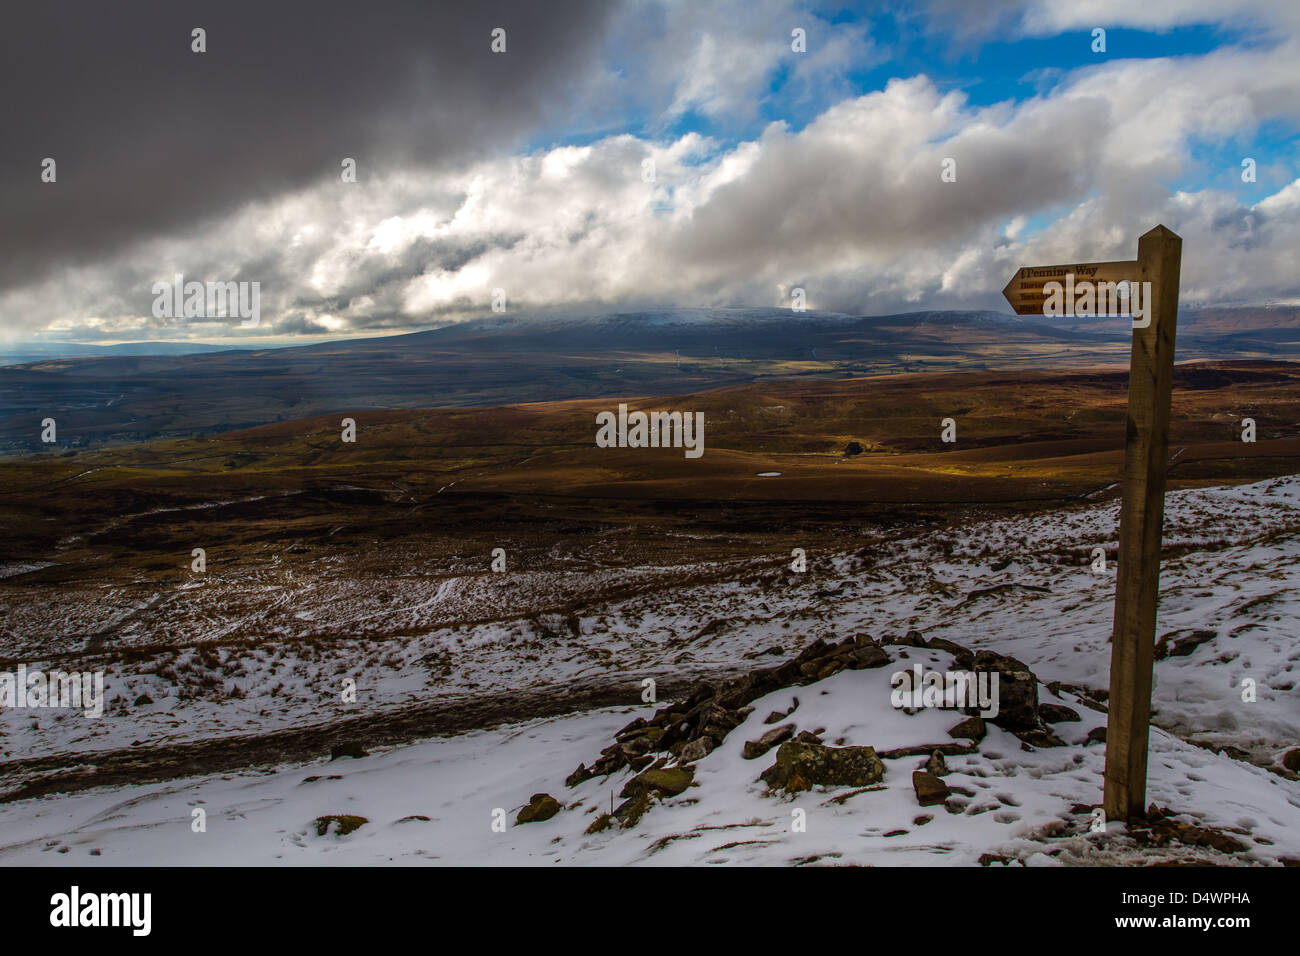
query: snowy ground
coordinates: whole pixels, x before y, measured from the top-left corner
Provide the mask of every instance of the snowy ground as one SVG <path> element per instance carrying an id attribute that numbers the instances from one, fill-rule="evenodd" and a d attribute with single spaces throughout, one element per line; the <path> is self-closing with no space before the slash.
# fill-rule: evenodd
<path id="1" fill-rule="evenodd" d="M 4 807 L 0 864 L 368 864 L 372 863 L 543 864 L 850 863 L 883 865 L 972 865 L 986 852 L 1033 864 L 1108 862 L 1125 865 L 1152 855 L 1134 848 L 1119 824 L 1089 834 L 1089 818 L 1070 807 L 1099 801 L 1104 750 L 1082 742 L 1099 717 L 1085 710 L 1083 723 L 1057 725 L 1069 746 L 1024 752 L 1017 739 L 994 727 L 976 755 L 949 757 L 947 784 L 975 795 L 952 798 L 961 811 L 918 806 L 910 782 L 918 757 L 888 760 L 883 790 L 861 793 L 836 803 L 845 790 L 804 793 L 793 799 L 765 795 L 756 777 L 772 758 L 745 761 L 741 743 L 765 730 L 758 717 L 800 695 L 799 725 L 827 728 L 827 737 L 886 748 L 943 739 L 954 715 L 932 709 L 910 716 L 889 706 L 888 670 L 843 672 L 813 687 L 779 692 L 758 702 L 752 718 L 698 765 L 696 786 L 648 812 L 636 828 L 583 835 L 629 774 L 565 789 L 561 781 L 570 769 L 590 757 L 635 713 L 630 709 L 609 710 L 399 748 L 365 758 L 26 801 Z M 1300 854 L 1300 786 L 1258 768 L 1215 755 L 1156 730 L 1152 739 L 1149 800 L 1241 834 L 1251 851 L 1228 857 L 1200 850 L 1179 852 L 1178 857 L 1254 864 Z M 539 790 L 559 796 L 567 808 L 548 821 L 515 827 L 514 814 Z M 358 814 L 369 821 L 348 836 L 317 836 L 312 820 L 328 814 Z M 206 832 L 193 832 L 194 809 L 206 812 Z M 506 811 L 506 832 L 493 831 L 493 812 Z M 946 655 L 919 651 L 913 658 L 941 663 Z M 796 809 L 805 810 L 806 831 L 793 829 Z"/>
<path id="2" fill-rule="evenodd" d="M 988 852 L 1033 863 L 1147 860 L 1116 823 L 1092 835 L 1074 805 L 1099 803 L 1104 747 L 1085 738 L 1105 717 L 1061 692 L 1084 721 L 1054 725 L 1069 746 L 1028 751 L 1011 735 L 992 727 L 978 754 L 947 758 L 956 795 L 949 807 L 918 807 L 910 776 L 924 758 L 888 760 L 883 789 L 836 801 L 837 791 L 803 793 L 795 800 L 765 795 L 757 778 L 772 756 L 745 762 L 740 747 L 763 732 L 762 717 L 799 696 L 798 728 L 826 728 L 825 741 L 887 748 L 946 741 L 953 713 L 929 710 L 909 716 L 889 705 L 889 668 L 843 672 L 825 681 L 758 701 L 747 723 L 698 764 L 696 786 L 648 812 L 636 828 L 583 835 L 629 774 L 563 787 L 569 770 L 592 759 L 633 716 L 651 713 L 630 681 L 628 706 L 414 744 L 366 757 L 0 804 L 0 863 L 417 863 L 778 863 L 971 864 Z M 355 675 L 364 707 L 398 706 L 418 695 L 515 691 L 598 674 L 745 663 L 775 644 L 789 657 L 816 637 L 901 634 L 908 629 L 1021 658 L 1043 680 L 1093 692 L 1107 687 L 1114 565 L 1101 575 L 1089 567 L 1094 546 L 1114 557 L 1116 503 L 1047 515 L 969 524 L 840 554 L 810 554 L 808 575 L 790 573 L 786 555 L 709 570 L 709 584 L 640 591 L 581 611 L 575 634 L 563 620 L 512 620 L 437 628 L 376 648 L 339 646 L 308 655 L 292 645 L 236 651 L 213 666 L 224 670 L 237 658 L 242 698 L 182 696 L 167 676 L 124 670 L 107 678 L 120 703 L 147 691 L 155 704 L 113 708 L 98 722 L 75 715 L 2 716 L 10 755 L 192 739 L 320 720 L 336 704 L 338 680 Z M 1201 631 L 1189 653 L 1157 662 L 1148 800 L 1236 834 L 1252 849 L 1228 858 L 1202 849 L 1179 854 L 1253 863 L 1300 857 L 1300 781 L 1266 770 L 1300 742 L 1300 697 L 1295 686 L 1300 655 L 1300 480 L 1289 477 L 1242 487 L 1176 492 L 1168 498 L 1159 633 L 1173 640 Z M 518 807 L 545 790 L 568 808 L 547 822 L 513 826 Z M 325 814 L 357 814 L 369 821 L 352 834 L 317 836 L 312 821 Z M 892 647 L 901 667 L 920 661 L 947 670 L 946 652 Z M 190 830 L 195 807 L 207 811 L 207 833 Z M 794 809 L 807 811 L 807 832 L 792 831 Z M 497 808 L 509 817 L 505 833 L 490 828 Z M 1241 699 L 1245 680 L 1255 683 L 1256 700 Z"/>

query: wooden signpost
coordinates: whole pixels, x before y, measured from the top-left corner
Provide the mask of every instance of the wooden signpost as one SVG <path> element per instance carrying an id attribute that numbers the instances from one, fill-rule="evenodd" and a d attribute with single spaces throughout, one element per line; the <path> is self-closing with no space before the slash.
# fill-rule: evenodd
<path id="1" fill-rule="evenodd" d="M 1143 283 L 1146 315 L 1142 323 L 1135 321 L 1132 338 L 1116 596 L 1113 622 L 1104 793 L 1105 817 L 1124 821 L 1144 815 L 1155 636 L 1181 255 L 1181 238 L 1160 224 L 1139 239 L 1137 261 L 1021 268 L 1003 292 L 1018 314 L 1042 313 L 1050 294 L 1043 286 L 1052 282 L 1064 283 L 1068 272 L 1078 281 Z"/>
<path id="2" fill-rule="evenodd" d="M 1044 303 L 1050 298 L 1044 290 L 1045 285 L 1053 281 L 1065 284 L 1068 275 L 1073 275 L 1075 281 L 1089 281 L 1095 283 L 1110 283 L 1131 282 L 1137 278 L 1138 262 L 1134 261 L 1068 264 L 1045 266 L 1021 267 L 1003 290 L 1003 294 L 1018 315 L 1044 315 Z"/>

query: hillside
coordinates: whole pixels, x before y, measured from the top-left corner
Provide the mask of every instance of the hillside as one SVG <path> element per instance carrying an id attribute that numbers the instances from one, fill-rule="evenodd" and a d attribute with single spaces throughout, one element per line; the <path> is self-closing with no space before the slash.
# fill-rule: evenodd
<path id="1" fill-rule="evenodd" d="M 1102 789 L 1109 622 L 1116 572 L 1089 568 L 1092 547 L 1115 548 L 1116 502 L 890 536 L 840 549 L 810 547 L 807 573 L 789 572 L 789 546 L 809 539 L 772 533 L 767 553 L 721 563 L 694 559 L 674 583 L 657 568 L 600 568 L 579 551 L 497 575 L 412 566 L 405 576 L 329 582 L 321 575 L 274 577 L 231 568 L 166 594 L 169 619 L 212 603 L 219 593 L 263 596 L 260 626 L 241 639 L 122 654 L 138 622 L 124 622 L 108 648 L 78 658 L 108 669 L 109 709 L 98 722 L 65 713 L 34 721 L 5 717 L 0 783 L 6 818 L 0 862 L 41 864 L 54 852 L 84 866 L 173 863 L 176 831 L 203 805 L 211 835 L 188 843 L 187 863 L 683 864 L 687 863 L 1009 865 L 1273 864 L 1300 861 L 1295 629 L 1300 621 L 1300 484 L 1285 478 L 1246 486 L 1179 491 L 1169 495 L 1148 798 L 1164 811 L 1141 826 L 1090 826 Z M 893 674 L 917 666 L 948 671 L 979 650 L 1009 657 L 1033 679 L 1003 688 L 1000 714 L 967 734 L 950 732 L 965 716 L 952 710 L 892 706 Z M 880 773 L 851 785 L 767 786 L 779 747 L 749 758 L 745 744 L 787 726 L 818 747 L 873 747 Z M 648 722 L 676 709 L 683 726 L 720 712 L 737 724 L 701 754 L 636 743 Z M 294 639 L 281 624 L 321 622 L 328 614 L 344 627 L 335 638 Z M 752 689 L 716 710 L 699 709 L 735 674 L 749 674 Z M 590 590 L 563 613 L 545 613 L 549 596 L 581 579 Z M 548 820 L 515 822 L 539 792 L 557 799 Z M 637 772 L 658 758 L 673 774 L 639 792 Z M 407 622 L 385 640 L 363 631 L 378 613 Z M 932 767 L 941 790 L 922 803 L 912 773 Z M 340 703 L 337 686 L 344 675 L 357 679 L 360 704 Z M 1258 679 L 1258 700 L 1243 704 L 1236 687 L 1245 676 Z M 658 681 L 658 702 L 641 702 L 645 677 Z M 828 657 L 840 641 L 860 657 Z M 492 612 L 492 595 L 509 594 L 510 604 Z"/>
<path id="2" fill-rule="evenodd" d="M 41 452 L 40 421 L 51 416 L 58 422 L 58 450 L 206 434 L 351 410 L 479 406 L 630 395 L 678 395 L 722 386 L 785 379 L 824 380 L 903 372 L 1127 365 L 1130 337 L 1123 320 L 1053 323 L 990 312 L 925 312 L 868 317 L 777 309 L 673 310 L 574 318 L 492 316 L 425 332 L 297 347 L 176 356 L 130 356 L 58 359 L 0 368 L 0 453 Z M 1179 335 L 1179 359 L 1300 359 L 1300 309 L 1187 311 Z"/>

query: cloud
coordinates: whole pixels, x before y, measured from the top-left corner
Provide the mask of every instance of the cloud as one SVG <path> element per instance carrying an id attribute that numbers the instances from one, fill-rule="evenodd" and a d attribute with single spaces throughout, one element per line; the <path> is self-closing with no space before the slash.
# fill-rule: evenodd
<path id="1" fill-rule="evenodd" d="M 1294 36 L 1175 59 L 1109 61 L 1061 75 L 1040 96 L 981 107 L 921 76 L 891 80 L 885 89 L 847 98 L 833 92 L 859 41 L 844 31 L 794 94 L 831 100 L 801 127 L 774 121 L 740 142 L 691 133 L 609 134 L 584 145 L 455 150 L 374 169 L 346 185 L 334 173 L 213 210 L 201 227 L 162 233 L 140 224 L 134 239 L 0 292 L 0 311 L 18 331 L 81 329 L 94 336 L 248 338 L 426 327 L 488 313 L 495 289 L 504 290 L 509 311 L 589 311 L 649 305 L 786 305 L 794 287 L 805 288 L 810 308 L 881 313 L 910 308 L 1004 307 L 998 292 L 1019 264 L 1131 258 L 1139 235 L 1160 221 L 1184 236 L 1183 301 L 1188 304 L 1300 299 L 1300 186 L 1288 157 L 1259 155 L 1255 138 L 1266 124 L 1300 124 L 1300 86 Z M 640 5 L 609 20 L 611 43 L 637 22 L 652 32 L 642 54 L 663 67 L 646 99 L 699 112 L 754 100 L 770 82 L 762 69 L 734 71 L 697 62 L 706 31 L 687 37 L 680 5 Z M 200 323 L 152 318 L 150 285 L 177 272 L 195 279 L 261 282 L 263 329 L 240 330 L 237 319 Z M 1260 163 L 1259 195 L 1245 200 L 1232 167 L 1208 189 L 1170 189 L 1195 169 L 1194 144 L 1238 144 Z M 594 116 L 631 93 L 602 67 L 584 96 Z M 738 47 L 789 35 L 780 3 L 755 7 L 767 26 Z M 939 178 L 945 159 L 956 161 L 956 182 Z M 689 67 L 667 68 L 674 48 Z"/>
<path id="2" fill-rule="evenodd" d="M 69 4 L 24 4 L 7 11 L 0 37 L 0 91 L 6 106 L 0 160 L 0 200 L 7 226 L 0 233 L 0 287 L 55 267 L 88 262 L 126 242 L 168 234 L 186 237 L 207 221 L 253 201 L 271 199 L 338 173 L 343 157 L 353 157 L 367 175 L 418 163 L 426 169 L 514 145 L 552 110 L 564 111 L 589 67 L 585 57 L 560 54 L 580 36 L 598 43 L 611 10 L 603 0 L 493 1 L 469 3 L 392 2 L 378 10 L 345 0 L 292 4 L 242 0 L 209 0 L 181 5 L 165 0 L 110 4 L 89 1 Z M 491 53 L 491 29 L 507 29 L 507 53 Z M 57 160 L 57 183 L 39 181 L 44 157 Z M 191 30 L 206 29 L 206 53 L 191 50 Z"/>
<path id="3" fill-rule="evenodd" d="M 1053 35 L 1076 29 L 1126 27 L 1150 30 L 1166 30 L 1182 26 L 1201 24 L 1223 25 L 1238 28 L 1253 26 L 1271 31 L 1276 29 L 1293 30 L 1300 22 L 1300 11 L 1292 0 L 1144 0 L 1138 4 L 1130 0 L 1022 0 L 1014 6 L 1022 8 L 1021 27 L 1028 35 Z"/>

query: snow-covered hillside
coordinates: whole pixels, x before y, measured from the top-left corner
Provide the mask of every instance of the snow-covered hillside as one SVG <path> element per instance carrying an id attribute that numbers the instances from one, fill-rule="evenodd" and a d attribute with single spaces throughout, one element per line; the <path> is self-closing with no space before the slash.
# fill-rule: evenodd
<path id="1" fill-rule="evenodd" d="M 377 653 L 338 647 L 294 661 L 304 681 L 258 729 L 319 721 L 332 694 L 317 685 L 352 666 L 367 708 L 398 707 L 423 694 L 513 694 L 540 687 L 562 696 L 567 685 L 597 676 L 627 679 L 626 705 L 390 748 L 351 758 L 69 794 L 0 804 L 0 863 L 421 863 L 751 863 L 974 864 L 982 858 L 1039 864 L 1167 859 L 1257 863 L 1300 858 L 1300 781 L 1281 762 L 1300 742 L 1300 637 L 1300 480 L 1289 477 L 1246 486 L 1175 492 L 1168 496 L 1148 800 L 1217 835 L 1208 844 L 1142 848 L 1121 824 L 1093 833 L 1090 807 L 1100 802 L 1104 748 L 1093 731 L 1103 726 L 1114 565 L 1097 574 L 1090 564 L 1093 547 L 1114 556 L 1116 504 L 1093 504 L 1050 515 L 976 522 L 836 554 L 810 554 L 807 575 L 787 571 L 788 555 L 698 570 L 708 582 L 646 591 L 584 611 L 574 633 L 540 632 L 529 621 L 493 622 L 428 632 Z M 640 702 L 642 676 L 691 668 L 722 671 L 776 664 L 818 639 L 900 636 L 915 628 L 926 638 L 1015 657 L 1037 674 L 1040 701 L 1073 708 L 1082 720 L 1050 724 L 1063 746 L 1034 747 L 992 724 L 975 753 L 947 755 L 947 801 L 921 807 L 911 781 L 925 755 L 886 757 L 878 786 L 769 793 L 758 779 L 777 753 L 746 761 L 742 747 L 772 729 L 763 719 L 800 701 L 787 720 L 834 746 L 870 746 L 879 752 L 955 741 L 947 732 L 962 716 L 932 708 L 909 713 L 890 704 L 890 674 L 916 664 L 943 672 L 956 666 L 945 646 L 888 645 L 889 666 L 841 671 L 813 684 L 765 693 L 715 750 L 695 762 L 692 786 L 651 806 L 634 827 L 585 831 L 622 799 L 630 769 L 565 786 L 571 770 L 596 758 L 622 727 L 662 706 Z M 170 698 L 159 675 L 111 674 L 132 696 L 146 686 L 158 699 L 154 709 L 111 709 L 102 721 L 43 714 L 36 729 L 6 713 L 8 743 L 40 752 L 120 746 L 163 731 L 183 740 L 243 732 L 250 708 L 264 707 L 263 689 L 288 675 L 252 654 L 243 663 L 242 700 Z M 546 821 L 514 825 L 518 810 L 543 791 L 565 807 Z M 366 819 L 353 833 L 317 835 L 315 820 L 334 814 Z M 433 681 L 413 664 L 436 650 L 454 663 L 447 676 Z M 194 809 L 206 811 L 207 832 L 191 831 Z"/>

